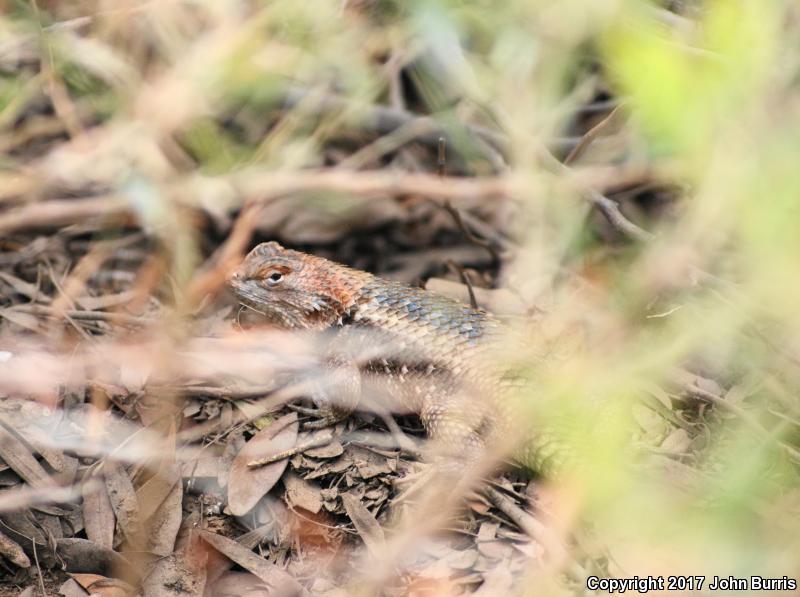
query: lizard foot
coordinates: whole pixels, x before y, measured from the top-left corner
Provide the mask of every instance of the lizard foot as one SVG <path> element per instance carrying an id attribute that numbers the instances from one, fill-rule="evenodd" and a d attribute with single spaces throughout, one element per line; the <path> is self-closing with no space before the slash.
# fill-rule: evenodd
<path id="1" fill-rule="evenodd" d="M 310 416 L 312 420 L 303 422 L 303 429 L 312 430 L 320 429 L 334 425 L 347 417 L 349 413 L 343 414 L 327 408 L 313 408 L 294 405 L 289 405 L 289 408 L 303 415 Z"/>

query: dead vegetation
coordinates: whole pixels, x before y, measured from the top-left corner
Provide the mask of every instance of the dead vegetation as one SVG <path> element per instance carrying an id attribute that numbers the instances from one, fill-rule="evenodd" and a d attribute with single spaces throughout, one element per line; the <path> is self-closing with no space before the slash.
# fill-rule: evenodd
<path id="1" fill-rule="evenodd" d="M 587 592 L 586 578 L 686 575 L 797 577 L 798 343 L 796 251 L 797 10 L 788 3 L 613 3 L 508 2 L 506 6 L 408 5 L 390 2 L 132 2 L 0 1 L 0 547 L 0 591 L 30 595 L 348 595 L 567 594 Z M 225 292 L 224 278 L 250 246 L 268 239 L 487 307 L 519 329 L 535 330 L 514 364 L 536 382 L 521 399 L 521 418 L 570 422 L 556 430 L 587 466 L 579 478 L 545 479 L 511 466 L 489 471 L 473 493 L 425 483 L 427 444 L 418 418 L 363 411 L 332 429 L 307 430 L 294 407 L 310 393 L 302 375 L 319 364 L 318 339 L 265 327 Z"/>

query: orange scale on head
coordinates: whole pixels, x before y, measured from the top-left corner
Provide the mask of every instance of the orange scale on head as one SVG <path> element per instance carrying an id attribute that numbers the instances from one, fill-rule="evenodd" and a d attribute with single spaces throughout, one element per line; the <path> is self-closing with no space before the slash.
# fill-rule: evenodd
<path id="1" fill-rule="evenodd" d="M 256 274 L 252 277 L 265 278 L 275 272 L 278 272 L 282 274 L 287 274 L 291 271 L 289 267 L 281 265 L 266 265 L 258 268 L 255 273 Z"/>

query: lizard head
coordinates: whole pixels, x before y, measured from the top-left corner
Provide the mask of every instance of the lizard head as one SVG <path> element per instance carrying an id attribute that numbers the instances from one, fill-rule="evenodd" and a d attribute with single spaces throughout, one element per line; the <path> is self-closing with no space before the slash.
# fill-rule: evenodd
<path id="1" fill-rule="evenodd" d="M 338 324 L 348 315 L 355 304 L 357 292 L 362 283 L 361 276 L 366 275 L 325 259 L 285 248 L 274 241 L 257 245 L 229 277 L 229 285 L 243 304 L 266 316 L 271 321 L 287 328 L 324 329 Z"/>

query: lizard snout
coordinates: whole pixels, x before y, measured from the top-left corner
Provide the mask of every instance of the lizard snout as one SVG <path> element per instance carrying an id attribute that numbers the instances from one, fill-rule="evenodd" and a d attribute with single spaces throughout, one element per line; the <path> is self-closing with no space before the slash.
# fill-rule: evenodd
<path id="1" fill-rule="evenodd" d="M 244 277 L 239 266 L 228 273 L 226 280 L 227 284 L 231 286 L 237 286 L 241 285 L 244 281 Z"/>

